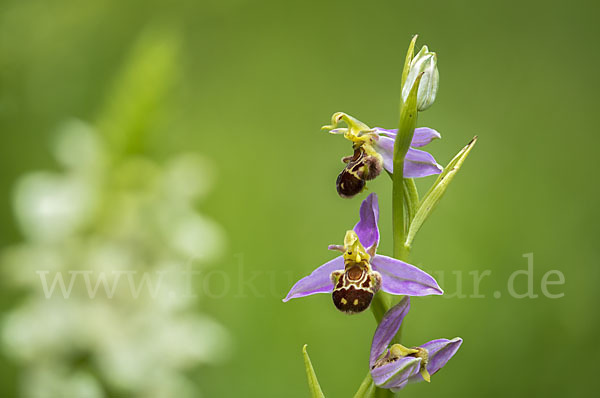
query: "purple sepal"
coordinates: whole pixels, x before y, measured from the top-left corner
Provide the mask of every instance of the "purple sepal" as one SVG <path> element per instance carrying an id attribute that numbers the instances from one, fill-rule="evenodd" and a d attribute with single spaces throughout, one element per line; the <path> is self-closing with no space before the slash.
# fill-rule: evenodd
<path id="1" fill-rule="evenodd" d="M 381 255 L 375 255 L 371 262 L 373 269 L 381 274 L 382 280 L 381 290 L 394 295 L 424 296 L 429 295 L 442 295 L 443 291 L 433 277 L 416 267 L 412 265 L 393 258 Z"/>
<path id="2" fill-rule="evenodd" d="M 439 174 L 444 170 L 436 161 L 432 155 L 427 152 L 411 148 L 409 148 L 404 161 L 404 178 L 414 178 L 425 177 L 430 175 Z"/>
<path id="3" fill-rule="evenodd" d="M 424 146 L 428 144 L 435 139 L 441 139 L 441 134 L 435 130 L 427 127 L 419 127 L 414 130 L 413 138 L 410 145 L 412 147 L 420 147 Z M 398 129 L 392 129 L 374 128 L 378 134 L 392 138 L 395 138 L 397 134 Z"/>
<path id="4" fill-rule="evenodd" d="M 354 230 L 358 236 L 361 243 L 367 249 L 374 245 L 377 246 L 379 239 L 378 220 L 379 214 L 378 199 L 376 193 L 371 193 L 362 203 L 360 209 L 360 221 L 355 225 Z"/>
<path id="5" fill-rule="evenodd" d="M 433 340 L 422 345 L 421 347 L 428 350 L 429 360 L 427 366 L 427 370 L 430 375 L 432 375 L 439 371 L 455 354 L 461 346 L 463 340 L 458 337 L 451 340 L 441 339 Z M 412 376 L 409 380 L 410 383 L 418 382 L 423 380 L 422 376 L 419 373 Z"/>
<path id="6" fill-rule="evenodd" d="M 404 161 L 404 169 L 403 173 L 405 178 L 418 178 L 441 173 L 443 168 L 438 164 L 433 156 L 427 152 L 419 150 L 413 148 L 409 148 Z M 393 173 L 394 138 L 380 135 L 378 140 L 375 146 L 378 153 L 382 156 L 384 168 L 389 172 Z"/>
<path id="7" fill-rule="evenodd" d="M 372 367 L 379 358 L 387 349 L 389 344 L 398 331 L 403 320 L 410 308 L 410 302 L 409 297 L 405 296 L 393 307 L 385 314 L 377 328 L 374 335 L 370 355 L 370 367 Z"/>
<path id="8" fill-rule="evenodd" d="M 404 357 L 377 367 L 371 370 L 371 376 L 375 384 L 376 385 L 381 388 L 398 389 L 404 387 L 411 377 L 419 372 L 421 365 L 421 358 L 411 357 Z"/>
<path id="9" fill-rule="evenodd" d="M 333 290 L 333 284 L 331 280 L 331 272 L 344 269 L 344 260 L 342 256 L 339 256 L 317 268 L 309 275 L 298 281 L 291 289 L 283 301 L 286 302 L 293 298 L 297 298 L 319 293 L 331 293 Z"/>

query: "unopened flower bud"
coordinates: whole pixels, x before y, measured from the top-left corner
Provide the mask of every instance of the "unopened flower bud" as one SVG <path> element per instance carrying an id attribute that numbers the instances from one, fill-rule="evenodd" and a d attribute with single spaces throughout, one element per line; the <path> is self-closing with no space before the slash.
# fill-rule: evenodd
<path id="1" fill-rule="evenodd" d="M 422 74 L 417 94 L 417 110 L 423 111 L 429 108 L 435 100 L 439 83 L 439 73 L 437 67 L 437 58 L 435 53 L 429 51 L 427 46 L 423 46 L 421 50 L 414 57 L 411 62 L 408 74 L 402 90 L 402 95 L 403 101 L 406 101 L 411 90 L 418 76 Z"/>

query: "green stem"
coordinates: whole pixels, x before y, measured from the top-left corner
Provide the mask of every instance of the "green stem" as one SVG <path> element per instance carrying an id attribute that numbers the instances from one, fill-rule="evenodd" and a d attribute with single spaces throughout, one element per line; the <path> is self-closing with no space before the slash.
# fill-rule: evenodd
<path id="1" fill-rule="evenodd" d="M 392 398 L 396 395 L 388 389 L 386 389 L 376 388 L 375 391 L 374 397 L 379 398 Z"/>
<path id="2" fill-rule="evenodd" d="M 415 214 L 419 202 L 417 190 L 413 180 L 403 178 L 404 160 L 413 137 L 417 119 L 417 93 L 422 74 L 415 81 L 405 102 L 400 95 L 400 117 L 399 128 L 394 147 L 392 183 L 392 217 L 394 258 L 407 261 L 410 249 L 405 243 L 411 221 Z M 383 315 L 393 305 L 389 297 L 380 292 L 375 296 L 372 307 L 378 325 Z M 403 69 L 401 86 L 404 86 L 413 56 L 417 36 L 415 35 L 411 41 Z M 388 389 L 376 388 L 374 396 L 378 398 L 392 398 L 396 395 Z M 398 340 L 400 331 L 393 340 Z"/>
<path id="3" fill-rule="evenodd" d="M 392 205 L 394 258 L 407 261 L 410 249 L 405 243 L 411 219 L 414 215 L 418 204 L 418 196 L 414 182 L 410 179 L 403 179 L 404 161 L 413 137 L 417 119 L 417 90 L 422 76 L 418 76 L 405 102 L 401 100 L 399 129 L 396 138 L 394 148 L 392 183 Z M 374 395 L 379 398 L 392 398 L 396 395 L 388 389 L 377 388 Z M 411 56 L 407 56 L 407 62 L 410 62 Z M 378 313 L 374 311 L 376 318 Z"/>
<path id="4" fill-rule="evenodd" d="M 375 388 L 373 380 L 371 377 L 370 372 L 368 372 L 367 375 L 361 384 L 359 388 L 354 396 L 354 398 L 372 398 L 374 395 L 374 390 Z"/>
<path id="5" fill-rule="evenodd" d="M 403 176 L 404 164 L 404 160 L 412 140 L 417 120 L 417 91 L 421 76 L 419 76 L 416 80 L 414 85 L 405 103 L 401 104 L 399 128 L 394 147 L 393 170 L 392 206 L 393 228 L 394 257 L 402 260 L 407 258 L 409 250 L 404 244 L 408 230 L 409 223 L 405 214 L 405 204 L 408 204 L 410 196 L 405 197 L 405 182 Z"/>
<path id="6" fill-rule="evenodd" d="M 387 311 L 392 307 L 391 300 L 388 294 L 380 290 L 374 297 L 371 306 L 371 311 L 372 311 L 376 321 L 378 325 Z"/>

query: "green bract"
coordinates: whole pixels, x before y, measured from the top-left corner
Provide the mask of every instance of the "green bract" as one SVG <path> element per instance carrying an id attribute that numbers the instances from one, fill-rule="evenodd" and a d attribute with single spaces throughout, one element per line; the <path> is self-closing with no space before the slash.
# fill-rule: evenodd
<path id="1" fill-rule="evenodd" d="M 464 161 L 477 141 L 477 137 L 474 137 L 450 162 L 445 168 L 443 172 L 439 175 L 436 181 L 421 201 L 417 211 L 410 225 L 404 246 L 409 249 L 416 234 L 424 222 L 428 217 L 442 197 L 454 177 L 460 169 Z"/>
<path id="2" fill-rule="evenodd" d="M 307 351 L 307 347 L 306 343 L 303 347 L 303 353 L 305 366 L 308 380 L 309 390 L 312 398 L 325 398 L 325 397 L 321 389 L 315 372 L 308 354 Z"/>

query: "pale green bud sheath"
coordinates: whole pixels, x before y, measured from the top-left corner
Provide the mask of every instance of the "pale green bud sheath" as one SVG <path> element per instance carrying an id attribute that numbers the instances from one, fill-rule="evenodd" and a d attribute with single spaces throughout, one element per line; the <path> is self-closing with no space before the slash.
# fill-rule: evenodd
<path id="1" fill-rule="evenodd" d="M 419 35 L 414 35 L 409 45 L 405 59 L 405 63 L 403 69 L 401 80 L 401 93 L 402 91 L 402 87 L 404 87 L 409 73 L 412 60 L 414 56 L 414 50 L 418 36 Z M 400 96 L 401 104 L 404 102 L 402 95 Z"/>
<path id="2" fill-rule="evenodd" d="M 435 52 L 430 52 L 427 46 L 423 46 L 419 52 L 414 57 L 411 61 L 405 81 L 402 87 L 402 98 L 404 103 L 416 82 L 417 76 L 422 75 L 421 81 L 418 86 L 417 99 L 417 107 L 418 111 L 423 111 L 429 108 L 435 100 L 439 84 L 439 73 L 437 67 L 437 57 Z"/>

